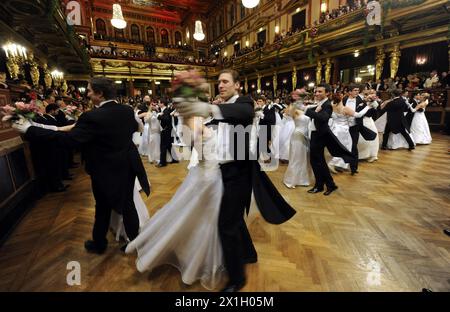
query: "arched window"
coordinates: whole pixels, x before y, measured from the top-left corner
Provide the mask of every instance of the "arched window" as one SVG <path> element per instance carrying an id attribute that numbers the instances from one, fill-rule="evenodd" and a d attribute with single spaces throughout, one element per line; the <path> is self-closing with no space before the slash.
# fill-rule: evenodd
<path id="1" fill-rule="evenodd" d="M 178 31 L 176 31 L 175 34 L 175 44 L 178 45 L 182 45 L 182 36 L 180 32 Z"/>
<path id="2" fill-rule="evenodd" d="M 105 36 L 107 35 L 106 30 L 106 26 L 105 22 L 101 19 L 97 19 L 96 22 L 96 32 L 98 35 Z"/>
<path id="3" fill-rule="evenodd" d="M 161 41 L 162 45 L 168 45 L 169 43 L 169 35 L 167 30 L 165 29 L 161 29 L 160 33 L 161 37 Z"/>
<path id="4" fill-rule="evenodd" d="M 147 27 L 146 31 L 147 37 L 147 41 L 151 43 L 155 43 L 156 42 L 155 37 L 155 33 L 152 27 Z"/>
<path id="5" fill-rule="evenodd" d="M 139 42 L 140 40 L 140 34 L 139 27 L 135 24 L 134 23 L 131 27 L 131 39 L 136 42 Z"/>
<path id="6" fill-rule="evenodd" d="M 124 34 L 124 30 L 122 29 L 120 29 L 114 28 L 115 33 L 115 37 L 116 39 L 120 39 L 124 40 L 125 38 Z"/>
<path id="7" fill-rule="evenodd" d="M 229 25 L 230 27 L 234 25 L 235 21 L 235 9 L 234 5 L 231 5 L 229 13 L 229 17 L 230 25 Z"/>

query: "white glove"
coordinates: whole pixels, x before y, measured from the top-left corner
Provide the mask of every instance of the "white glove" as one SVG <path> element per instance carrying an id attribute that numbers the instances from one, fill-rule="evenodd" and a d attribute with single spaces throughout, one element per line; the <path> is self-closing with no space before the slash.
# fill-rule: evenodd
<path id="1" fill-rule="evenodd" d="M 12 124 L 12 128 L 21 133 L 26 133 L 29 127 L 32 126 L 31 122 L 27 119 L 20 119 Z"/>
<path id="2" fill-rule="evenodd" d="M 58 131 L 58 127 L 57 126 L 47 125 L 42 124 L 31 121 L 32 122 L 30 122 L 32 126 L 39 127 L 45 129 L 54 131 Z"/>
<path id="3" fill-rule="evenodd" d="M 211 114 L 212 110 L 211 105 L 207 103 L 203 102 L 190 102 L 184 101 L 186 102 L 181 102 L 176 104 L 176 108 L 180 115 L 184 117 L 198 116 L 206 118 L 207 117 Z"/>

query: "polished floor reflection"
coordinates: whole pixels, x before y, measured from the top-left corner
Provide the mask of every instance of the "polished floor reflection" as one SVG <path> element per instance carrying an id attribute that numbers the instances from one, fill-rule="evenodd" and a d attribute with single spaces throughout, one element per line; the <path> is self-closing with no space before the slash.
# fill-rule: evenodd
<path id="1" fill-rule="evenodd" d="M 248 283 L 243 291 L 419 291 L 424 287 L 437 291 L 450 291 L 450 238 L 441 231 L 450 225 L 450 136 L 435 134 L 432 146 L 418 146 L 414 151 L 380 151 L 379 160 L 373 163 L 362 163 L 358 175 L 352 176 L 348 173 L 339 174 L 335 179 L 340 189 L 330 196 L 306 194 L 307 188 L 288 189 L 281 183 L 286 165 L 269 175 L 285 197 L 299 211 L 293 219 L 281 226 L 269 225 L 258 215 L 252 215 L 249 228 L 259 255 L 258 263 L 247 266 Z M 77 176 L 67 193 L 50 195 L 39 201 L 24 219 L 0 250 L 0 291 L 205 291 L 200 285 L 184 286 L 177 271 L 164 265 L 151 273 L 137 273 L 134 263 L 135 257 L 123 255 L 119 250 L 120 244 L 110 235 L 111 244 L 106 254 L 99 256 L 86 253 L 83 248 L 83 241 L 90 237 L 94 211 L 89 178 L 78 168 Z M 146 164 L 153 190 L 152 197 L 145 199 L 151 215 L 165 204 L 170 198 L 186 174 L 186 162 L 159 168 Z M 79 261 L 81 270 L 81 285 L 69 286 L 67 282 L 67 264 L 71 261 Z"/>

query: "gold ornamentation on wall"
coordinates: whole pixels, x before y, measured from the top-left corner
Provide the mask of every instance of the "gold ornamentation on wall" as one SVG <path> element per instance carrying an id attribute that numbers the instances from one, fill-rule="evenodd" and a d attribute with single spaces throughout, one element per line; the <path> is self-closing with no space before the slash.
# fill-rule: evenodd
<path id="1" fill-rule="evenodd" d="M 257 74 L 257 90 L 261 90 L 261 74 Z"/>
<path id="2" fill-rule="evenodd" d="M 325 72 L 325 81 L 326 83 L 330 83 L 331 75 L 331 70 L 332 66 L 331 59 L 329 58 L 326 59 Z"/>
<path id="3" fill-rule="evenodd" d="M 399 44 L 397 44 L 393 47 L 393 51 L 391 52 L 390 59 L 390 76 L 393 80 L 394 79 L 397 73 L 399 65 L 401 53 Z"/>
<path id="4" fill-rule="evenodd" d="M 318 60 L 317 66 L 316 69 L 316 84 L 320 84 L 322 79 L 322 64 L 321 60 Z"/>
<path id="5" fill-rule="evenodd" d="M 46 87 L 46 88 L 50 88 L 52 84 L 52 79 L 51 75 L 48 70 L 47 65 L 48 64 L 44 64 L 43 66 L 44 72 L 44 80 Z"/>
<path id="6" fill-rule="evenodd" d="M 376 67 L 375 76 L 376 80 L 380 79 L 383 71 L 384 65 L 385 56 L 384 47 L 382 46 L 378 46 L 376 49 Z"/>
<path id="7" fill-rule="evenodd" d="M 248 81 L 247 77 L 245 77 L 244 88 L 245 93 L 248 93 Z"/>
<path id="8" fill-rule="evenodd" d="M 293 92 L 296 88 L 297 84 L 297 70 L 296 66 L 294 66 L 292 72 L 292 90 Z"/>
<path id="9" fill-rule="evenodd" d="M 15 59 L 10 58 L 6 63 L 7 68 L 11 78 L 13 79 L 17 79 L 20 71 L 20 67 L 19 66 L 14 60 Z"/>

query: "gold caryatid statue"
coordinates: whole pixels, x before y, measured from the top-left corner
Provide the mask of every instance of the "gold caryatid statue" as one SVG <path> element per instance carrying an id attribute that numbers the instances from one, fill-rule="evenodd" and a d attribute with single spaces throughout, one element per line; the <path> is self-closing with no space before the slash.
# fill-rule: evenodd
<path id="1" fill-rule="evenodd" d="M 294 91 L 296 89 L 297 83 L 297 70 L 296 66 L 294 66 L 292 72 L 292 90 Z"/>
<path id="2" fill-rule="evenodd" d="M 277 84 L 277 74 L 275 71 L 273 74 L 273 84 L 274 96 L 276 96 Z"/>
<path id="3" fill-rule="evenodd" d="M 47 65 L 48 64 L 44 64 L 43 66 L 44 72 L 44 81 L 47 89 L 50 88 L 51 88 L 52 83 L 52 79 L 51 75 L 48 70 Z"/>
<path id="4" fill-rule="evenodd" d="M 390 59 L 390 76 L 393 80 L 394 79 L 397 73 L 399 65 L 401 53 L 399 44 L 397 44 L 393 47 L 393 51 L 391 52 Z"/>
<path id="5" fill-rule="evenodd" d="M 316 69 L 316 84 L 320 84 L 322 80 L 322 64 L 321 60 L 318 60 L 318 61 Z"/>
<path id="6" fill-rule="evenodd" d="M 375 76 L 376 80 L 380 79 L 383 71 L 384 65 L 385 56 L 384 47 L 382 46 L 378 46 L 376 49 L 376 67 Z"/>
<path id="7" fill-rule="evenodd" d="M 332 66 L 331 59 L 329 58 L 326 59 L 325 72 L 325 82 L 329 84 L 330 83 L 331 75 L 331 70 Z"/>

